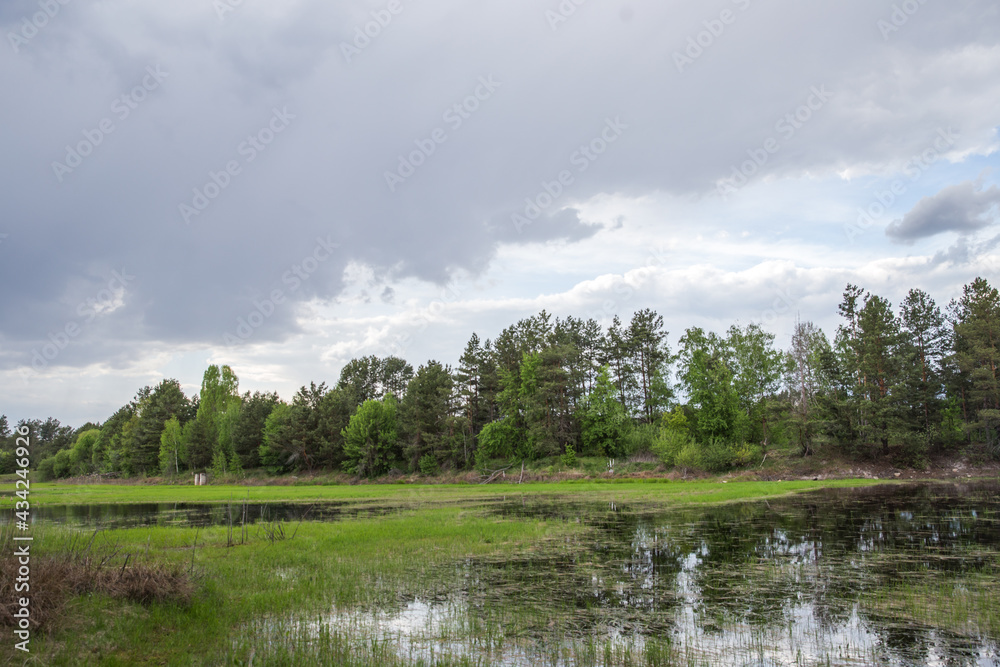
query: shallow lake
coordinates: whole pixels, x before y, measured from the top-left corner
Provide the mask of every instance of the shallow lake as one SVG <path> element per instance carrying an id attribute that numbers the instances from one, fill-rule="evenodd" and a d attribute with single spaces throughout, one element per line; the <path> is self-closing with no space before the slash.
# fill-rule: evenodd
<path id="1" fill-rule="evenodd" d="M 306 617 L 264 618 L 246 628 L 247 634 L 347 632 L 361 643 L 376 641 L 409 660 L 465 659 L 474 664 L 525 665 L 545 664 L 822 665 L 1000 665 L 1000 484 L 899 484 L 812 492 L 777 499 L 706 506 L 668 506 L 649 501 L 594 502 L 581 495 L 539 496 L 508 494 L 466 503 L 471 511 L 512 519 L 542 517 L 580 525 L 569 537 L 550 540 L 512 559 L 465 559 L 414 577 L 412 590 L 400 591 L 397 600 L 377 607 L 320 610 Z M 36 520 L 92 527 L 226 524 L 229 520 L 229 504 L 54 506 L 37 511 Z M 393 513 L 413 506 L 342 502 L 249 506 L 248 521 L 265 517 L 286 521 L 332 521 Z M 232 511 L 236 525 L 243 507 L 234 501 Z"/>

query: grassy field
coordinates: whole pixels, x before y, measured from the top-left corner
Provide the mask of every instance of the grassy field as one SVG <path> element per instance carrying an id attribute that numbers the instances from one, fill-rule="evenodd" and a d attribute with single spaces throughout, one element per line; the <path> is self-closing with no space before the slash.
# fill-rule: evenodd
<path id="1" fill-rule="evenodd" d="M 256 486 L 104 485 L 77 485 L 42 483 L 32 485 L 32 503 L 38 505 L 81 505 L 103 503 L 154 503 L 239 501 L 248 498 L 252 502 L 364 501 L 401 503 L 442 502 L 482 499 L 506 495 L 584 495 L 594 499 L 611 498 L 681 502 L 717 502 L 777 496 L 820 488 L 836 488 L 866 486 L 880 482 L 862 479 L 847 480 L 766 482 L 673 481 L 664 479 L 635 480 L 610 479 L 526 484 L 454 485 L 383 484 L 322 486 Z M 14 500 L 12 486 L 2 497 L 2 508 L 12 508 Z"/>
<path id="2" fill-rule="evenodd" d="M 45 563 L 69 559 L 88 573 L 146 568 L 182 574 L 193 584 L 193 594 L 163 601 L 138 601 L 122 588 L 70 590 L 45 627 L 33 633 L 30 656 L 14 651 L 9 641 L 0 646 L 0 661 L 7 664 L 72 665 L 203 664 L 207 665 L 394 664 L 489 664 L 488 657 L 480 661 L 436 655 L 398 656 L 398 647 L 382 642 L 364 622 L 375 609 L 405 609 L 416 600 L 444 599 L 455 585 L 456 573 L 471 562 L 512 563 L 551 548 L 565 550 L 589 530 L 578 518 L 514 517 L 481 511 L 480 502 L 501 497 L 554 496 L 584 500 L 685 506 L 777 497 L 818 488 L 866 486 L 877 483 L 869 479 L 817 482 L 697 482 L 637 481 L 475 486 L 425 486 L 395 485 L 271 487 L 205 486 L 31 485 L 35 505 L 114 503 L 241 502 L 285 502 L 346 501 L 394 506 L 389 515 L 324 523 L 260 524 L 247 528 L 146 527 L 93 532 L 47 524 L 35 527 L 33 587 L 45 585 Z M 492 649 L 524 640 L 549 621 L 541 607 L 500 605 L 476 610 L 454 610 L 445 624 L 426 628 L 437 645 L 472 637 L 487 657 Z M 575 664 L 674 664 L 668 646 L 649 640 L 636 649 L 609 644 L 561 645 Z M 5 495 L 2 506 L 10 509 L 14 499 Z M 3 560 L 12 562 L 7 541 Z"/>

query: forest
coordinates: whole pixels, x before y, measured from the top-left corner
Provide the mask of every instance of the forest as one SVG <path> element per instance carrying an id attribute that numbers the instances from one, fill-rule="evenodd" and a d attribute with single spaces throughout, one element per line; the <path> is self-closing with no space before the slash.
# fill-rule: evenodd
<path id="1" fill-rule="evenodd" d="M 669 348 L 663 317 L 650 308 L 636 312 L 627 324 L 616 316 L 605 330 L 595 319 L 555 318 L 545 311 L 507 327 L 492 339 L 472 334 L 455 368 L 432 360 L 415 369 L 403 358 L 370 356 L 349 361 L 335 385 L 311 382 L 286 403 L 275 393 L 239 392 L 239 379 L 229 366 L 211 366 L 204 372 L 200 393 L 188 398 L 175 378 L 144 388 L 106 420 L 73 429 L 55 419 L 18 421 L 30 429 L 39 474 L 44 480 L 96 474 L 121 477 L 177 476 L 203 470 L 225 478 L 261 469 L 269 474 L 337 471 L 365 479 L 397 472 L 430 475 L 448 471 L 499 469 L 505 465 L 553 459 L 571 467 L 579 457 L 654 457 L 666 466 L 717 473 L 757 464 L 777 446 L 806 458 L 823 449 L 854 460 L 888 459 L 896 465 L 921 467 L 934 455 L 967 452 L 984 460 L 1000 458 L 1000 295 L 984 278 L 977 278 L 943 309 L 927 293 L 913 288 L 898 306 L 855 285 L 847 285 L 838 308 L 841 322 L 831 337 L 811 322 L 796 322 L 789 349 L 777 349 L 774 335 L 755 323 L 718 333 L 690 327 L 680 336 L 676 351 Z M 14 471 L 14 440 L 7 416 L 0 417 L 0 473 Z"/>

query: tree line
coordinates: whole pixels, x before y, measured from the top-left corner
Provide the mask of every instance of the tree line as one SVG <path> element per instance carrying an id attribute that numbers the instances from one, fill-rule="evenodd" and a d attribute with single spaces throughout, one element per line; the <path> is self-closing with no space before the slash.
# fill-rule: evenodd
<path id="1" fill-rule="evenodd" d="M 903 465 L 922 465 L 930 455 L 971 446 L 980 456 L 1000 458 L 1000 352 L 1000 295 L 985 279 L 977 278 L 942 310 L 927 293 L 913 288 L 898 307 L 855 285 L 847 285 L 838 309 L 842 321 L 831 337 L 811 322 L 796 322 L 789 349 L 777 349 L 774 335 L 755 323 L 718 333 L 690 327 L 680 337 L 677 350 L 670 350 L 662 316 L 650 309 L 639 310 L 627 323 L 615 317 L 606 329 L 593 319 L 555 318 L 545 311 L 504 328 L 493 340 L 472 335 L 454 368 L 433 360 L 415 369 L 403 358 L 367 356 L 347 363 L 333 387 L 320 382 L 301 387 L 289 403 L 272 392 L 240 393 L 238 377 L 228 365 L 207 368 L 198 394 L 188 398 L 174 378 L 145 388 L 104 422 L 72 430 L 53 419 L 18 422 L 31 430 L 40 472 L 48 479 L 95 473 L 126 475 L 177 475 L 208 469 L 221 476 L 262 468 L 274 474 L 331 469 L 369 478 L 393 471 L 432 474 L 442 470 L 496 469 L 507 463 L 560 457 L 569 465 L 579 456 L 622 458 L 649 451 L 669 466 L 720 471 L 759 462 L 774 446 L 808 457 L 823 446 L 859 460 L 888 457 Z M 0 472 L 13 467 L 13 443 L 6 417 L 0 417 Z"/>

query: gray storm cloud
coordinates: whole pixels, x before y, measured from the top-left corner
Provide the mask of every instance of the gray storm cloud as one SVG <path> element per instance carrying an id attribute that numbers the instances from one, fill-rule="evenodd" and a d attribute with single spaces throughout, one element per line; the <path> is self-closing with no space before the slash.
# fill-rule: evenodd
<path id="1" fill-rule="evenodd" d="M 928 3 L 888 35 L 878 22 L 892 19 L 891 3 L 851 0 L 835 3 L 721 2 L 728 14 L 699 2 L 585 3 L 563 17 L 558 2 L 463 3 L 402 0 L 391 13 L 383 2 L 225 3 L 207 1 L 68 3 L 42 21 L 38 2 L 19 0 L 0 6 L 0 80 L 7 91 L 0 113 L 4 144 L 1 234 L 0 368 L 30 365 L 33 351 L 71 323 L 80 325 L 72 347 L 57 359 L 58 364 L 121 363 L 140 356 L 149 341 L 210 346 L 250 327 L 253 342 L 280 341 L 298 332 L 297 308 L 310 299 L 335 299 L 350 262 L 365 263 L 383 275 L 446 283 L 454 272 L 482 273 L 501 245 L 584 240 L 613 220 L 581 221 L 576 206 L 600 194 L 638 196 L 657 191 L 694 197 L 714 197 L 717 184 L 752 159 L 758 163 L 749 177 L 836 173 L 856 165 L 883 165 L 917 154 L 939 126 L 954 126 L 962 132 L 960 150 L 976 151 L 995 139 L 1000 27 L 994 2 Z M 958 203 L 950 209 L 967 216 L 957 223 L 933 213 L 905 218 L 893 234 L 906 239 L 946 225 L 975 226 L 982 210 Z M 94 299 L 122 266 L 135 276 L 110 307 L 81 316 L 78 305 Z M 808 105 L 816 88 L 831 91 L 828 103 Z M 534 205 L 543 211 L 519 232 L 515 216 L 529 217 Z M 317 238 L 331 239 L 337 249 L 316 254 Z M 936 102 L 945 85 L 952 104 Z"/>
<path id="2" fill-rule="evenodd" d="M 889 224 L 886 229 L 886 235 L 895 241 L 908 242 L 950 231 L 966 234 L 977 231 L 994 223 L 997 217 L 996 207 L 1000 204 L 1000 189 L 995 186 L 984 189 L 982 181 L 966 181 L 943 189 L 935 195 L 921 199 L 904 217 Z"/>

